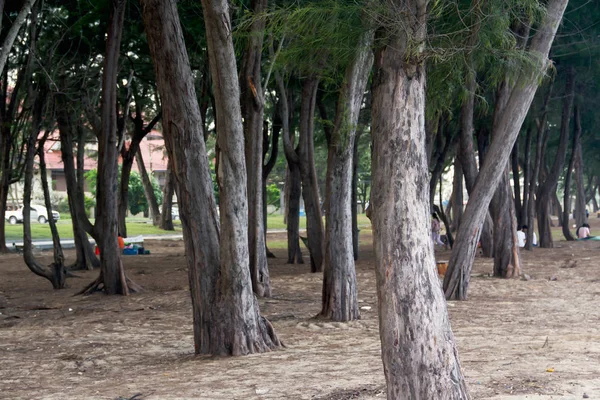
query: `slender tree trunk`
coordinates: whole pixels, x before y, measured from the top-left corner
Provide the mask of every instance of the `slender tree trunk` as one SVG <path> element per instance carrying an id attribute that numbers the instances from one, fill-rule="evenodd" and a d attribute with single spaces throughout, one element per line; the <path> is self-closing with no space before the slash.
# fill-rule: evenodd
<path id="1" fill-rule="evenodd" d="M 564 166 L 567 151 L 571 117 L 573 105 L 575 82 L 575 77 L 574 70 L 572 67 L 566 71 L 567 74 L 561 122 L 560 138 L 557 152 L 551 169 L 545 177 L 544 182 L 540 184 L 536 198 L 537 200 L 537 216 L 539 231 L 539 245 L 543 248 L 553 248 L 553 240 L 551 232 L 550 209 L 552 203 L 552 199 L 556 194 L 557 185 Z M 541 156 L 546 156 L 544 152 Z M 561 214 L 557 214 L 560 218 Z"/>
<path id="2" fill-rule="evenodd" d="M 457 143 L 457 138 L 453 137 L 451 132 L 446 133 L 446 131 L 443 126 L 444 122 L 445 122 L 443 118 L 439 118 L 440 124 L 438 129 L 438 133 L 436 136 L 434 153 L 432 158 L 433 168 L 431 174 L 429 189 L 430 203 L 433 205 L 435 198 L 437 184 L 440 179 L 441 178 L 448 154 L 453 151 Z"/>
<path id="3" fill-rule="evenodd" d="M 461 108 L 461 124 L 458 157 L 461 164 L 463 174 L 468 194 L 471 196 L 478 174 L 477 162 L 475 158 L 474 142 L 473 137 L 474 131 L 473 120 L 475 101 L 476 77 L 474 71 L 467 71 L 465 79 L 465 86 L 468 91 L 467 97 Z M 480 239 L 483 256 L 488 258 L 493 256 L 494 251 L 493 234 L 493 230 L 491 217 L 487 214 Z M 480 163 L 484 158 L 484 151 L 478 150 Z"/>
<path id="4" fill-rule="evenodd" d="M 494 260 L 494 268 L 493 272 L 494 276 L 505 278 L 515 278 L 520 276 L 521 272 L 519 251 L 517 237 L 517 230 L 518 230 L 514 203 L 510 186 L 509 170 L 507 166 L 491 203 L 491 207 L 494 226 L 494 241 L 495 245 Z"/>
<path id="5" fill-rule="evenodd" d="M 10 162 L 8 161 L 10 154 L 10 150 L 9 135 L 5 135 L 6 128 L 0 128 L 0 151 L 1 155 L 0 164 L 0 212 L 5 213 L 7 208 L 8 196 L 10 184 Z M 6 236 L 5 232 L 6 226 L 6 218 L 0 218 L 0 253 L 8 253 L 9 251 L 6 245 Z"/>
<path id="6" fill-rule="evenodd" d="M 159 0 L 142 0 L 143 18 L 163 108 L 163 124 L 165 140 L 176 181 L 189 268 L 194 322 L 195 351 L 199 354 L 234 355 L 263 352 L 280 346 L 271 324 L 260 315 L 258 303 L 253 294 L 250 273 L 247 228 L 248 218 L 242 120 L 239 100 L 240 96 L 227 2 L 223 0 L 202 0 L 212 80 L 214 84 L 217 121 L 217 139 L 219 147 L 220 217 L 222 222 L 220 231 L 197 97 L 195 93 L 193 77 L 185 47 L 176 4 Z"/>
<path id="7" fill-rule="evenodd" d="M 26 18 L 30 11 L 36 0 L 25 0 L 21 9 L 15 20 L 13 22 L 4 39 L 0 52 L 0 76 L 2 76 L 11 50 L 13 46 L 15 40 L 21 27 L 25 22 Z"/>
<path id="8" fill-rule="evenodd" d="M 267 244 L 267 185 L 268 177 L 277 162 L 279 143 L 279 139 L 282 127 L 279 106 L 274 110 L 273 127 L 271 138 L 271 153 L 267 162 L 266 160 L 266 156 L 268 152 L 269 142 L 268 129 L 265 123 L 265 127 L 263 130 L 263 157 L 262 180 L 262 186 L 263 220 L 266 254 L 268 258 L 275 258 L 275 255 L 269 251 Z"/>
<path id="9" fill-rule="evenodd" d="M 72 226 L 76 253 L 76 261 L 68 268 L 72 270 L 86 269 L 90 270 L 101 265 L 94 252 L 90 244 L 87 232 L 92 232 L 92 226 L 87 217 L 84 203 L 83 192 L 83 186 L 79 185 L 75 164 L 75 158 L 73 152 L 73 117 L 69 112 L 66 94 L 61 93 L 55 93 L 57 123 L 58 127 L 61 145 L 61 157 L 63 164 L 67 189 L 67 195 L 71 217 Z M 80 143 L 77 150 L 77 159 L 83 159 L 84 145 Z M 78 169 L 83 170 L 83 161 L 78 162 Z"/>
<path id="10" fill-rule="evenodd" d="M 574 241 L 575 239 L 570 229 L 571 192 L 571 188 L 573 171 L 574 170 L 577 156 L 577 149 L 579 144 L 581 132 L 575 129 L 573 136 L 571 155 L 565 176 L 564 181 L 563 208 L 562 212 L 559 216 L 562 220 L 562 231 L 564 236 L 567 241 Z"/>
<path id="11" fill-rule="evenodd" d="M 86 294 L 101 288 L 106 294 L 113 295 L 117 294 L 126 295 L 141 289 L 126 277 L 120 255 L 120 250 L 118 244 L 118 190 L 117 186 L 118 178 L 117 118 L 115 105 L 117 101 L 117 89 L 118 62 L 123 24 L 126 5 L 126 0 L 112 0 L 106 42 L 106 51 L 102 84 L 101 123 L 101 129 L 98 139 L 98 162 L 97 217 L 94 227 L 95 239 L 100 248 L 101 268 L 100 276 L 80 293 Z"/>
<path id="12" fill-rule="evenodd" d="M 358 319 L 359 315 L 352 229 L 352 180 L 354 145 L 359 114 L 367 82 L 373 61 L 371 47 L 373 40 L 373 32 L 364 33 L 356 49 L 355 58 L 346 71 L 344 85 L 341 89 L 337 105 L 336 117 L 329 147 L 327 177 L 327 200 L 324 270 L 321 317 L 337 321 L 346 321 Z"/>
<path id="13" fill-rule="evenodd" d="M 128 149 L 123 149 L 121 152 L 122 159 L 121 174 L 119 182 L 118 220 L 118 232 L 123 237 L 127 237 L 127 231 L 126 220 L 128 208 L 128 194 L 131 172 L 135 156 L 139 149 L 139 142 L 132 139 Z"/>
<path id="14" fill-rule="evenodd" d="M 35 274 L 48 279 L 51 283 L 54 289 L 61 289 L 65 287 L 66 273 L 63 262 L 64 258 L 57 258 L 57 254 L 62 256 L 61 245 L 54 228 L 53 235 L 55 250 L 55 262 L 48 268 L 40 264 L 35 258 L 33 254 L 33 247 L 31 233 L 31 198 L 34 160 L 36 152 L 36 142 L 41 126 L 43 112 L 47 94 L 43 91 L 39 91 L 34 102 L 32 117 L 32 127 L 27 142 L 27 149 L 25 157 L 25 177 L 23 199 L 23 226 L 24 260 L 29 269 Z M 51 214 L 51 208 L 47 211 Z M 49 219 L 53 220 L 50 214 Z"/>
<path id="15" fill-rule="evenodd" d="M 429 181 L 425 139 L 425 66 L 418 63 L 419 56 L 410 57 L 405 53 L 409 40 L 404 31 L 411 30 L 411 51 L 423 48 L 418 44 L 425 39 L 427 1 L 394 1 L 405 29 L 390 31 L 381 30 L 377 41 L 380 45 L 376 52 L 373 84 L 372 129 L 373 142 L 372 171 L 373 184 L 371 202 L 378 296 L 379 324 L 388 399 L 466 399 L 468 396 L 435 266 L 433 249 L 430 239 L 430 211 L 428 193 Z"/>
<path id="16" fill-rule="evenodd" d="M 522 214 L 522 219 L 520 223 L 521 226 L 530 224 L 529 219 L 529 212 L 528 214 L 530 198 L 529 194 L 529 188 L 532 174 L 531 153 L 532 140 L 533 122 L 531 122 L 527 130 L 526 139 L 526 143 L 524 155 L 523 170 L 524 181 L 523 186 L 523 200 L 521 212 Z M 532 223 L 528 230 L 535 231 Z"/>
<path id="17" fill-rule="evenodd" d="M 52 235 L 53 245 L 53 250 L 54 262 L 48 267 L 51 271 L 56 287 L 60 288 L 64 288 L 64 283 L 67 274 L 64 261 L 65 260 L 56 223 L 52 217 L 52 208 L 49 185 L 47 177 L 47 172 L 45 160 L 44 144 L 47 138 L 46 134 L 43 139 L 39 141 L 38 152 L 41 179 L 44 195 L 45 206 L 49 216 L 48 221 Z"/>
<path id="18" fill-rule="evenodd" d="M 144 160 L 141 152 L 139 148 L 135 155 L 136 163 L 137 163 L 142 182 L 145 195 L 149 208 L 149 209 L 154 226 L 158 226 L 161 218 L 160 211 L 158 203 L 154 190 L 154 186 L 145 166 Z"/>
<path id="19" fill-rule="evenodd" d="M 549 0 L 547 12 L 527 50 L 538 56 L 537 73 L 523 72 L 517 77 L 502 113 L 498 118 L 493 137 L 499 139 L 492 141 L 489 149 L 468 203 L 460 225 L 447 272 L 444 279 L 444 289 L 447 299 L 466 299 L 471 270 L 482 226 L 492 197 L 503 175 L 497 173 L 506 167 L 513 146 L 532 101 L 539 83 L 539 76 L 549 67 L 547 57 L 557 29 L 569 0 Z"/>
<path id="20" fill-rule="evenodd" d="M 302 192 L 301 187 L 301 178 L 298 164 L 288 163 L 288 170 L 286 186 L 288 187 L 289 195 L 287 206 L 288 210 L 287 217 L 287 226 L 288 257 L 287 264 L 303 264 L 304 262 L 300 245 L 299 226 L 300 201 Z"/>
<path id="21" fill-rule="evenodd" d="M 241 68 L 240 79 L 242 102 L 242 113 L 244 125 L 245 151 L 247 178 L 248 213 L 248 234 L 250 257 L 250 271 L 254 293 L 259 297 L 271 297 L 271 286 L 266 254 L 265 229 L 263 214 L 263 183 L 263 137 L 264 101 L 261 72 L 261 66 L 265 20 L 261 15 L 266 9 L 268 0 L 252 0 L 250 9 L 258 17 L 252 22 Z"/>
<path id="22" fill-rule="evenodd" d="M 299 231 L 299 218 L 301 190 L 301 178 L 299 164 L 298 149 L 294 149 L 294 134 L 290 129 L 290 124 L 293 108 L 292 97 L 288 96 L 286 87 L 280 74 L 275 70 L 275 75 L 279 92 L 279 95 L 282 100 L 279 104 L 281 114 L 283 146 L 288 168 L 286 172 L 286 181 L 285 185 L 286 205 L 287 212 L 286 217 L 288 249 L 288 264 L 302 264 L 303 260 L 299 242 L 300 242 Z"/>
<path id="23" fill-rule="evenodd" d="M 576 102 L 574 106 L 574 115 L 575 127 L 574 136 L 576 139 L 576 143 L 574 143 L 574 150 L 576 155 L 574 169 L 575 167 L 576 195 L 576 224 L 578 228 L 585 223 L 587 223 L 587 218 L 586 207 L 587 203 L 585 193 L 583 167 L 582 147 L 581 140 L 581 134 L 582 136 L 580 109 L 579 104 Z"/>
<path id="24" fill-rule="evenodd" d="M 454 161 L 453 191 L 451 196 L 452 208 L 452 223 L 451 230 L 455 232 L 458 228 L 462 217 L 464 200 L 463 195 L 463 177 L 462 164 L 457 156 Z"/>
<path id="25" fill-rule="evenodd" d="M 302 183 L 302 193 L 306 213 L 307 227 L 308 246 L 311 259 L 311 272 L 322 272 L 323 259 L 324 255 L 324 233 L 318 184 L 315 166 L 314 155 L 314 115 L 316 96 L 319 80 L 313 76 L 305 79 L 302 89 L 302 97 L 300 117 L 299 162 L 300 172 Z"/>
<path id="26" fill-rule="evenodd" d="M 529 186 L 529 192 L 528 196 L 529 200 L 527 212 L 528 218 L 528 229 L 525 249 L 531 251 L 533 248 L 533 240 L 535 216 L 535 212 L 538 199 L 534 198 L 535 194 L 537 193 L 543 155 L 546 141 L 547 141 L 547 125 L 548 105 L 552 94 L 555 75 L 553 75 L 549 84 L 547 92 L 544 101 L 541 113 L 542 117 L 537 126 L 536 153 L 532 174 Z M 538 222 L 538 230 L 539 228 L 539 220 Z"/>
<path id="27" fill-rule="evenodd" d="M 503 176 L 490 203 L 490 212 L 494 221 L 494 276 L 509 278 L 518 277 L 521 272 L 519 251 L 517 237 L 516 197 L 513 201 L 513 194 L 510 185 L 510 170 L 512 165 L 513 173 L 516 173 L 515 188 L 516 193 L 519 187 L 518 170 L 518 158 L 516 168 L 514 164 L 515 158 L 515 152 L 518 156 L 518 136 L 512 150 L 512 163 L 507 163 L 503 172 Z M 497 90 L 493 120 L 492 135 L 499 132 L 498 127 L 501 123 L 501 119 L 510 95 L 510 85 L 505 80 Z M 494 136 L 491 140 L 497 140 L 498 136 Z"/>
<path id="28" fill-rule="evenodd" d="M 523 224 L 523 203 L 521 195 L 520 177 L 519 166 L 519 140 L 517 139 L 513 148 L 511 155 L 511 166 L 513 177 L 514 206 L 514 208 L 517 220 L 517 225 L 520 226 Z"/>
<path id="29" fill-rule="evenodd" d="M 173 231 L 174 227 L 172 217 L 172 205 L 173 197 L 175 189 L 174 186 L 175 184 L 170 161 L 168 164 L 166 177 L 165 184 L 163 191 L 163 201 L 162 203 L 160 224 L 159 227 L 164 230 Z"/>
<path id="30" fill-rule="evenodd" d="M 359 233 L 360 231 L 358 227 L 358 162 L 359 164 L 358 155 L 358 145 L 362 130 L 358 129 L 354 143 L 353 149 L 352 176 L 351 201 L 352 229 L 353 255 L 354 261 L 358 260 L 359 254 Z"/>

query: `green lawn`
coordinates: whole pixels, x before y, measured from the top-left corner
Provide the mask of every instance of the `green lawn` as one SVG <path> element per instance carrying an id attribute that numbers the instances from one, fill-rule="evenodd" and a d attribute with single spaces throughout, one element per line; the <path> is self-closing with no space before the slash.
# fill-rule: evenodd
<path id="1" fill-rule="evenodd" d="M 181 233 L 181 225 L 175 225 L 175 231 L 165 231 L 155 227 L 150 223 L 135 221 L 127 221 L 128 236 L 149 235 L 174 234 Z M 32 239 L 50 239 L 51 236 L 49 224 L 32 223 L 31 226 Z M 6 241 L 13 241 L 22 240 L 23 230 L 23 225 L 21 224 L 11 225 L 7 223 L 6 226 Z M 61 238 L 69 239 L 73 238 L 73 234 L 71 220 L 61 220 L 56 224 Z"/>
<path id="2" fill-rule="evenodd" d="M 272 214 L 267 216 L 267 223 L 268 229 L 285 229 L 286 227 L 283 221 L 283 215 L 277 214 Z M 360 214 L 357 216 L 359 229 L 366 227 L 370 227 L 370 222 L 368 218 L 367 218 L 365 214 Z M 306 217 L 300 217 L 300 229 L 306 229 Z"/>
<path id="3" fill-rule="evenodd" d="M 175 231 L 165 231 L 153 226 L 148 219 L 136 218 L 131 218 L 127 220 L 128 236 L 172 234 L 178 234 L 182 233 L 180 220 L 175 222 Z M 51 236 L 49 224 L 40 224 L 34 221 L 31 225 L 32 237 L 34 240 L 39 239 L 50 239 Z M 7 241 L 13 241 L 22 240 L 23 228 L 22 224 L 11 225 L 6 223 L 6 237 Z M 71 219 L 60 219 L 57 224 L 59 235 L 63 238 L 68 239 L 73 238 Z M 285 229 L 286 227 L 283 221 L 283 215 L 274 214 L 268 216 L 267 223 L 269 229 Z M 359 228 L 370 227 L 370 222 L 364 214 L 358 214 L 358 220 Z M 306 217 L 300 217 L 300 228 L 305 230 L 306 224 Z"/>

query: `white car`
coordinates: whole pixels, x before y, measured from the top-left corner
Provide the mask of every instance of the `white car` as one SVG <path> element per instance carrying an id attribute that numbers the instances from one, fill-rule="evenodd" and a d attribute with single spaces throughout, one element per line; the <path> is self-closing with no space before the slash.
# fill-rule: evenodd
<path id="1" fill-rule="evenodd" d="M 49 218 L 48 213 L 46 207 L 40 205 L 32 204 L 30 212 L 31 219 L 32 221 L 36 220 L 40 223 L 47 223 Z M 18 223 L 23 222 L 23 208 L 21 205 L 17 210 L 11 211 L 6 211 L 5 218 L 9 223 L 13 225 Z M 53 210 L 52 213 L 53 220 L 56 222 L 60 219 L 60 214 Z"/>

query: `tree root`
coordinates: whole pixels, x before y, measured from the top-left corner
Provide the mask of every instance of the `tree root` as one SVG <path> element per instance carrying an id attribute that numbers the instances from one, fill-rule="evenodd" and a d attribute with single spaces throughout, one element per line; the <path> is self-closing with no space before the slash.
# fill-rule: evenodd
<path id="1" fill-rule="evenodd" d="M 140 292 L 144 289 L 142 287 L 127 277 L 125 275 L 123 270 L 121 270 L 121 290 L 119 294 L 127 296 L 127 295 Z M 80 291 L 73 296 L 82 295 L 87 296 L 100 291 L 104 291 L 104 284 L 103 275 L 104 274 L 100 273 L 99 277 L 85 287 Z"/>

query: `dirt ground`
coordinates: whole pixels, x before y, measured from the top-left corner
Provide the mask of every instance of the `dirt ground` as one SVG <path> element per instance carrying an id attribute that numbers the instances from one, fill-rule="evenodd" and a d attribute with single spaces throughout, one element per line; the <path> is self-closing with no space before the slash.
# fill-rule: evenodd
<path id="1" fill-rule="evenodd" d="M 271 260 L 270 268 L 274 293 L 272 299 L 260 300 L 261 312 L 272 321 L 277 333 L 287 346 L 284 350 L 238 358 L 219 359 L 193 356 L 191 316 L 183 242 L 164 241 L 146 242 L 152 255 L 124 257 L 127 274 L 146 289 L 143 293 L 127 297 L 108 297 L 100 294 L 84 297 L 72 295 L 97 276 L 97 271 L 80 273 L 81 279 L 70 279 L 66 290 L 54 291 L 49 283 L 29 272 L 18 255 L 1 256 L 0 264 L 0 399 L 353 399 L 372 400 L 385 398 L 378 329 L 373 254 L 368 235 L 363 235 L 361 258 L 357 265 L 362 320 L 350 323 L 328 323 L 311 319 L 320 309 L 321 275 L 309 273 L 309 264 L 291 266 L 285 264 L 284 250 L 276 250 L 277 259 Z M 558 242 L 555 250 L 539 249 L 523 253 L 524 269 L 531 280 L 501 280 L 488 277 L 493 267 L 491 260 L 476 259 L 468 302 L 449 302 L 452 325 L 470 392 L 474 399 L 600 399 L 600 242 Z M 437 259 L 448 259 L 449 253 L 441 251 Z"/>

